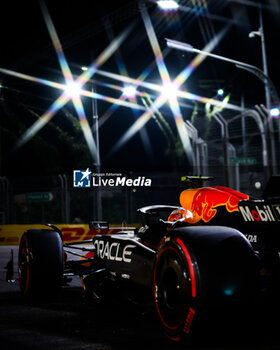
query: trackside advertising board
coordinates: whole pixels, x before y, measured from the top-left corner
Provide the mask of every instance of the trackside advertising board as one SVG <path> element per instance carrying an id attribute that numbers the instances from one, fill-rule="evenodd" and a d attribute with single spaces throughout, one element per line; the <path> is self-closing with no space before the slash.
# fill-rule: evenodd
<path id="1" fill-rule="evenodd" d="M 92 238 L 96 235 L 101 233 L 100 230 L 94 229 L 90 229 L 88 224 L 60 224 L 54 225 L 60 229 L 63 235 L 63 239 L 64 243 L 81 241 L 88 240 Z M 0 225 L 0 245 L 18 245 L 20 241 L 21 236 L 26 230 L 33 229 L 51 229 L 44 225 L 32 224 L 34 225 Z M 115 226 L 102 231 L 102 234 L 108 234 L 117 233 L 125 229 L 126 230 L 129 228 L 120 226 Z"/>

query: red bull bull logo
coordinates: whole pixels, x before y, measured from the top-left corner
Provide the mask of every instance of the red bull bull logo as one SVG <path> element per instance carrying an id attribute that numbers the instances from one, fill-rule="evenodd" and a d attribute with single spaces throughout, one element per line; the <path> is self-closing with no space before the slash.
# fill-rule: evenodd
<path id="1" fill-rule="evenodd" d="M 186 211 L 185 220 L 186 221 L 193 224 L 201 220 L 202 220 L 206 223 L 213 219 L 217 212 L 217 208 L 223 206 L 225 207 L 227 211 L 231 213 L 235 211 L 239 211 L 238 204 L 240 200 L 245 199 L 249 199 L 249 196 L 231 189 L 224 187 L 218 186 L 210 187 L 194 189 L 189 189 L 182 192 L 180 196 L 180 202 L 182 206 Z"/>

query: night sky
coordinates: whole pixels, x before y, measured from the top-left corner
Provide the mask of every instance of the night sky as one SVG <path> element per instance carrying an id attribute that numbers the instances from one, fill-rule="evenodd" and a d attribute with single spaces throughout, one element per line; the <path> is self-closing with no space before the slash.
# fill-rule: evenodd
<path id="1" fill-rule="evenodd" d="M 11 0 L 1 4 L 1 45 L 0 68 L 63 84 L 65 80 L 45 21 L 46 15 L 42 9 L 46 7 L 74 78 L 80 75 L 82 66 L 89 66 L 112 41 L 118 35 L 128 27 L 132 26 L 130 33 L 119 47 L 98 69 L 92 78 L 85 84 L 84 89 L 91 91 L 93 84 L 98 93 L 105 97 L 97 102 L 98 116 L 101 123 L 99 131 L 101 163 L 103 171 L 119 172 L 138 171 L 162 171 L 187 170 L 189 166 L 185 155 L 181 150 L 173 114 L 167 103 L 162 106 L 159 111 L 169 128 L 162 130 L 156 118 L 151 118 L 141 130 L 114 152 L 111 152 L 124 134 L 141 115 L 144 111 L 120 106 L 111 112 L 111 117 L 105 117 L 112 104 L 106 101 L 106 97 L 120 98 L 122 82 L 104 75 L 102 72 L 109 72 L 136 79 L 146 72 L 145 82 L 162 85 L 160 75 L 139 7 L 144 6 L 150 20 L 160 48 L 164 55 L 164 61 L 171 78 L 175 78 L 193 59 L 195 55 L 167 48 L 165 37 L 188 43 L 199 49 L 203 48 L 227 26 L 225 34 L 213 50 L 214 53 L 254 65 L 262 69 L 262 59 L 260 37 L 248 38 L 249 33 L 259 29 L 259 6 L 261 4 L 269 75 L 277 90 L 280 91 L 279 50 L 279 24 L 280 6 L 279 1 L 268 0 L 263 2 L 239 0 L 178 1 L 181 6 L 179 10 L 167 13 L 159 9 L 154 1 L 143 1 L 141 6 L 138 1 L 49 1 L 41 2 L 32 0 L 25 2 Z M 75 169 L 93 167 L 93 161 L 72 102 L 65 104 L 37 134 L 18 147 L 19 140 L 60 95 L 61 91 L 40 83 L 13 76 L 2 71 L 0 75 L 1 90 L 0 99 L 0 167 L 0 176 L 29 175 L 35 172 L 47 174 L 70 173 Z M 265 103 L 264 86 L 253 74 L 238 69 L 231 64 L 208 58 L 196 67 L 180 89 L 209 98 L 215 97 L 219 88 L 230 94 L 230 103 L 239 107 L 243 99 L 246 108 Z M 195 105 L 192 100 L 180 99 L 183 120 L 190 120 Z M 147 92 L 153 102 L 159 94 L 143 86 L 138 88 L 137 104 L 143 107 L 143 97 Z M 82 101 L 89 125 L 92 126 L 92 99 L 83 96 Z M 198 115 L 202 116 L 205 105 L 199 101 L 196 105 Z M 230 110 L 226 112 L 232 117 L 239 112 Z"/>

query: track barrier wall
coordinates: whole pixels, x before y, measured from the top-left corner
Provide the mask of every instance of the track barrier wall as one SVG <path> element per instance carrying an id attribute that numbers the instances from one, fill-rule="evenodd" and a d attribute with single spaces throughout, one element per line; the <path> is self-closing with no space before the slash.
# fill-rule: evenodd
<path id="1" fill-rule="evenodd" d="M 97 229 L 90 229 L 89 225 L 83 224 L 59 224 L 55 226 L 62 232 L 64 244 L 65 243 L 83 241 L 92 239 L 96 235 L 101 233 L 101 231 Z M 0 245 L 18 245 L 20 241 L 22 235 L 26 230 L 31 229 L 51 229 L 45 225 L 37 224 L 30 224 L 28 225 L 0 225 Z M 102 234 L 112 234 L 117 233 L 123 230 L 133 229 L 134 227 L 113 226 L 108 228 L 110 229 L 102 230 Z"/>

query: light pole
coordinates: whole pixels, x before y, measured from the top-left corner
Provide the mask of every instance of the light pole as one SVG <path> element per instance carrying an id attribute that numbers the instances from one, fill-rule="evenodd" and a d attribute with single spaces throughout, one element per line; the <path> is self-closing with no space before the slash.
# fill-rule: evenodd
<path id="1" fill-rule="evenodd" d="M 228 123 L 220 113 L 216 113 L 211 116 L 220 124 L 221 128 L 221 131 L 223 143 L 223 148 L 224 166 L 225 164 L 224 170 L 225 176 L 226 186 L 230 187 L 231 185 L 230 161 L 229 154 L 229 150 L 228 146 L 229 142 L 229 138 Z"/>
<path id="2" fill-rule="evenodd" d="M 270 136 L 271 150 L 272 150 L 271 154 L 272 158 L 273 173 L 277 173 L 277 168 L 275 148 L 274 131 L 273 122 L 273 118 L 270 118 L 274 115 L 273 114 L 276 109 L 275 108 L 271 109 L 271 97 L 273 97 L 270 93 L 269 87 L 267 83 L 264 84 L 265 88 L 265 95 L 266 107 L 269 113 L 268 125 Z M 260 6 L 259 8 L 259 27 L 258 31 L 253 31 L 249 33 L 249 38 L 252 38 L 256 36 L 259 36 L 261 40 L 262 56 L 263 66 L 263 70 L 264 74 L 268 77 L 268 70 L 266 52 L 265 38 L 264 35 L 263 24 L 262 11 Z M 279 104 L 279 100 L 276 100 L 277 104 L 278 106 Z"/>
<path id="3" fill-rule="evenodd" d="M 268 70 L 266 54 L 266 49 L 264 33 L 263 28 L 263 23 L 261 7 L 259 9 L 259 22 L 260 26 L 258 30 L 259 31 L 253 31 L 249 33 L 249 38 L 252 38 L 256 36 L 259 36 L 261 40 L 262 55 L 263 67 L 263 71 L 266 76 L 268 76 Z M 270 113 L 271 106 L 270 95 L 269 90 L 267 84 L 265 84 L 266 108 L 267 106 L 267 108 Z"/>
<path id="4" fill-rule="evenodd" d="M 96 98 L 92 97 L 92 114 L 93 122 L 92 133 L 95 139 L 96 147 L 96 158 L 94 163 L 93 164 L 94 168 L 96 169 L 96 173 L 99 174 L 101 169 L 100 153 L 99 136 L 99 126 L 98 113 L 97 102 Z M 94 204 L 96 204 L 96 208 L 95 206 L 93 207 L 97 209 L 93 211 L 95 216 L 96 214 L 96 220 L 101 221 L 102 219 L 102 195 L 101 191 L 98 186 L 97 186 L 94 193 Z M 91 88 L 92 96 L 94 96 L 95 92 L 95 87 L 93 82 L 91 80 Z M 85 71 L 89 70 L 87 66 L 82 66 L 80 70 Z"/>
<path id="5" fill-rule="evenodd" d="M 270 114 L 270 102 L 271 98 L 280 106 L 280 100 L 277 91 L 274 86 L 271 80 L 267 74 L 267 67 L 265 72 L 257 67 L 243 62 L 205 51 L 200 50 L 195 48 L 191 45 L 187 43 L 183 43 L 178 41 L 166 38 L 167 46 L 176 49 L 193 53 L 197 53 L 206 56 L 223 61 L 234 64 L 237 68 L 246 70 L 250 72 L 260 79 L 264 83 L 266 91 L 266 99 L 267 107 Z M 277 172 L 276 156 L 273 130 L 271 118 L 268 118 L 269 130 L 271 146 L 271 156 L 273 174 Z M 266 58 L 265 60 L 265 66 L 266 64 Z M 265 51 L 265 47 L 263 46 L 263 47 Z"/>
<path id="6" fill-rule="evenodd" d="M 92 109 L 93 127 L 95 136 L 96 148 L 96 153 L 97 151 L 96 158 L 96 163 L 94 163 L 96 170 L 97 174 L 99 174 L 101 169 L 100 154 L 99 133 L 99 126 L 98 113 L 97 102 L 96 98 L 92 98 Z M 98 186 L 97 188 L 96 186 L 96 217 L 98 221 L 102 221 L 102 195 L 101 191 Z M 93 83 L 92 85 L 92 91 L 93 95 L 95 92 L 95 88 Z"/>
<path id="7" fill-rule="evenodd" d="M 260 69 L 257 67 L 240 61 L 229 58 L 209 52 L 201 50 L 195 48 L 191 45 L 187 43 L 180 42 L 175 40 L 166 38 L 167 46 L 176 49 L 193 53 L 196 53 L 216 59 L 235 64 L 236 67 L 242 69 L 246 70 L 250 72 L 259 78 L 267 87 L 270 95 L 275 101 L 280 103 L 280 99 L 276 89 L 270 78 Z"/>

